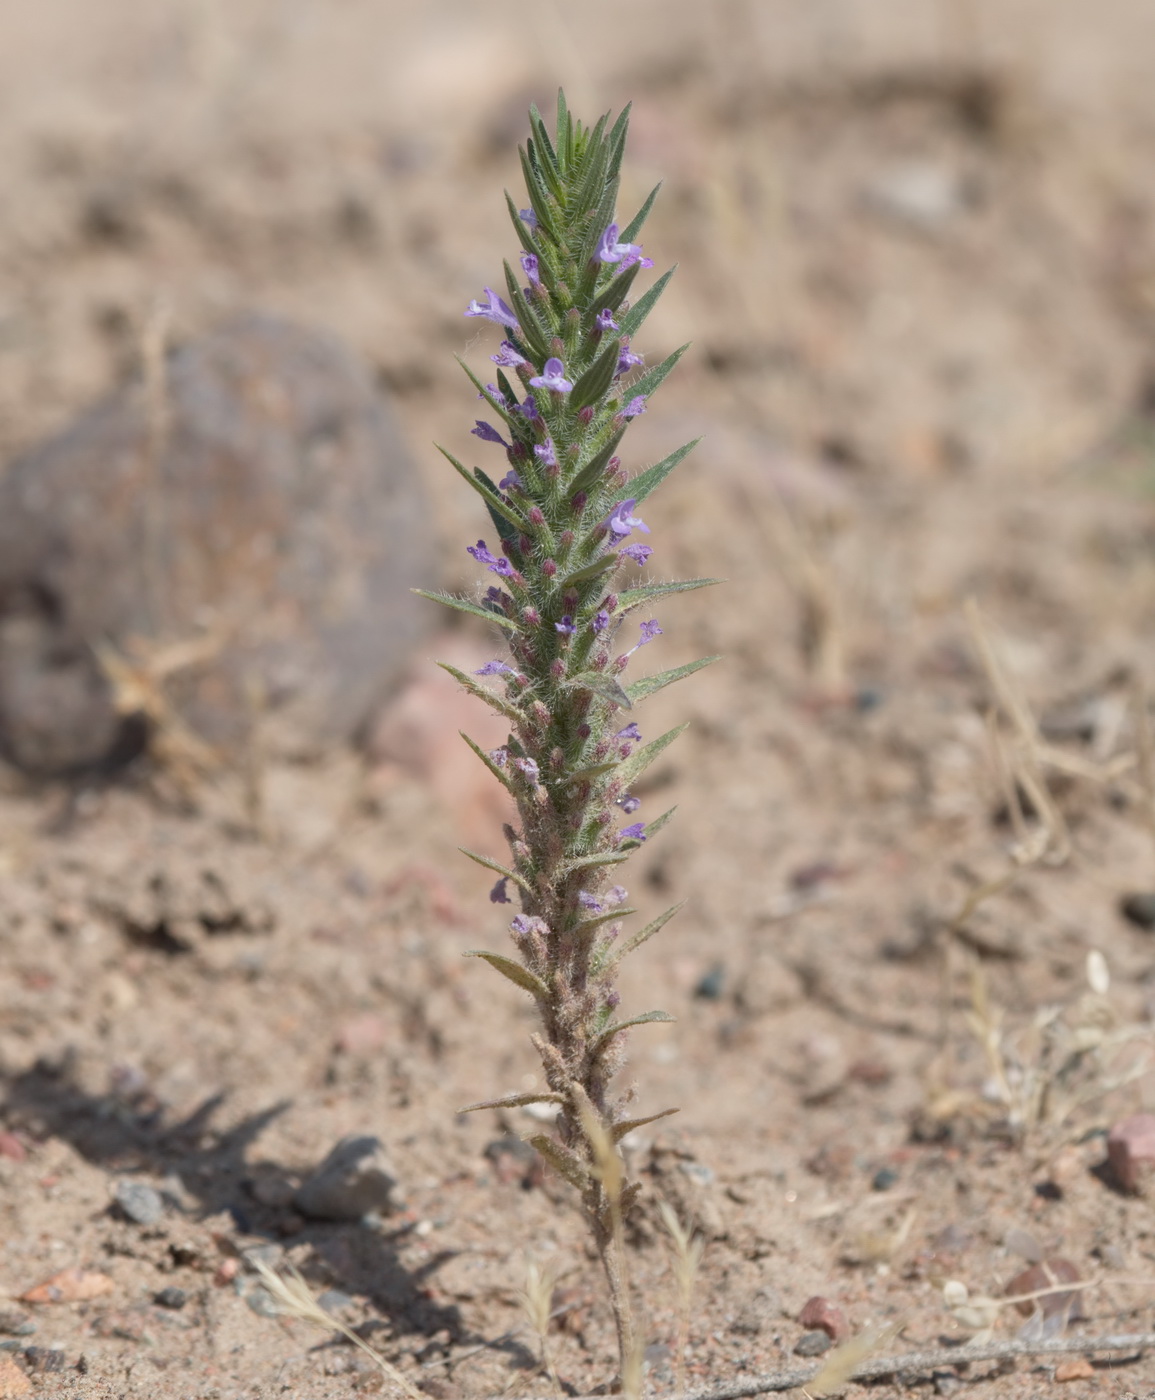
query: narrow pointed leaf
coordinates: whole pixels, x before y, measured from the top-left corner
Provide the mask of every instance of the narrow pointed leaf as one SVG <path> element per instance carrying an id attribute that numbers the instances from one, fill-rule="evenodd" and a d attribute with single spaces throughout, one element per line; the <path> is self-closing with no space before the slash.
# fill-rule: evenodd
<path id="1" fill-rule="evenodd" d="M 456 1110 L 459 1115 L 487 1109 L 498 1109 L 522 1107 L 538 1103 L 562 1105 L 566 1102 L 564 1096 L 550 1092 L 515 1094 L 497 1099 L 475 1103 Z"/>
<path id="2" fill-rule="evenodd" d="M 510 411 L 506 405 L 492 395 L 487 386 L 483 384 L 471 368 L 461 357 L 457 355 L 456 360 L 479 393 L 493 411 L 499 415 L 508 427 L 512 428 L 514 421 Z"/>
<path id="3" fill-rule="evenodd" d="M 591 1184 L 591 1178 L 588 1170 L 574 1153 L 544 1134 L 539 1134 L 525 1139 L 560 1175 L 581 1192 L 585 1192 Z"/>
<path id="4" fill-rule="evenodd" d="M 724 580 L 712 578 L 698 578 L 694 579 L 647 584 L 618 593 L 619 603 L 617 613 L 623 615 L 631 609 L 658 598 L 721 583 Z"/>
<path id="5" fill-rule="evenodd" d="M 636 908 L 623 906 L 606 912 L 591 919 L 583 921 L 578 927 L 577 932 L 584 934 L 589 932 L 604 924 L 620 920 L 637 912 Z"/>
<path id="6" fill-rule="evenodd" d="M 668 685 L 688 676 L 720 659 L 720 656 L 712 656 L 633 682 L 627 689 L 632 701 L 639 701 L 655 693 Z"/>
<path id="7" fill-rule="evenodd" d="M 531 125 L 538 143 L 539 151 L 556 173 L 558 169 L 558 160 L 544 122 L 535 104 L 531 104 L 529 111 L 529 117 Z"/>
<path id="8" fill-rule="evenodd" d="M 468 735 L 463 731 L 459 731 L 460 735 L 470 748 L 484 764 L 491 773 L 507 791 L 511 790 L 509 779 L 505 773 L 481 747 Z"/>
<path id="9" fill-rule="evenodd" d="M 632 702 L 628 693 L 616 678 L 601 672 L 583 672 L 567 683 L 570 687 L 590 690 L 601 698 L 623 709 L 632 709 Z"/>
<path id="10" fill-rule="evenodd" d="M 569 780 L 573 782 L 587 781 L 599 776 L 616 768 L 618 760 L 609 761 L 574 771 L 569 776 Z"/>
<path id="11" fill-rule="evenodd" d="M 524 717 L 516 708 L 501 697 L 488 690 L 474 679 L 449 663 L 439 662 L 435 663 L 452 676 L 467 690 L 513 723 L 520 723 Z"/>
<path id="12" fill-rule="evenodd" d="M 620 353 L 620 342 L 612 337 L 589 367 L 576 381 L 570 394 L 570 408 L 575 411 L 594 403 L 604 395 L 614 378 Z"/>
<path id="13" fill-rule="evenodd" d="M 631 395 L 637 395 L 648 396 L 656 390 L 677 364 L 681 357 L 689 347 L 688 342 L 670 354 L 666 359 L 642 376 L 631 388 Z"/>
<path id="14" fill-rule="evenodd" d="M 611 438 L 566 486 L 567 493 L 572 495 L 582 491 L 589 492 L 602 476 L 607 465 L 624 436 L 626 430 L 623 426 Z"/>
<path id="15" fill-rule="evenodd" d="M 525 252 L 534 252 L 534 246 L 531 232 L 525 222 L 521 219 L 519 209 L 510 195 L 506 190 L 505 197 L 508 210 L 519 240 Z"/>
<path id="16" fill-rule="evenodd" d="M 622 499 L 633 499 L 639 503 L 651 494 L 701 440 L 697 438 L 682 446 L 657 463 L 635 476 L 623 490 Z"/>
<path id="17" fill-rule="evenodd" d="M 544 983 L 528 970 L 514 960 L 504 956 L 486 951 L 471 950 L 464 953 L 463 956 L 481 958 L 521 989 L 531 993 L 540 1004 L 547 1005 L 549 1000 L 549 993 Z"/>
<path id="18" fill-rule="evenodd" d="M 612 973 L 623 960 L 627 956 L 660 931 L 670 919 L 684 907 L 686 901 L 682 901 L 665 911 L 619 947 L 608 947 L 604 960 L 596 961 L 593 970 L 596 973 Z"/>
<path id="19" fill-rule="evenodd" d="M 532 354 L 543 360 L 549 356 L 548 338 L 549 332 L 543 329 L 534 310 L 526 300 L 509 263 L 505 262 L 504 266 L 507 284 L 507 289 L 512 307 L 518 318 L 523 338 Z"/>
<path id="20" fill-rule="evenodd" d="M 573 858 L 564 862 L 560 869 L 563 878 L 581 869 L 587 869 L 595 866 L 621 863 L 629 858 L 627 853 L 614 851 L 587 855 Z"/>
<path id="21" fill-rule="evenodd" d="M 633 336 L 640 328 L 664 291 L 666 286 L 673 275 L 677 264 L 660 277 L 654 285 L 645 292 L 623 317 L 620 326 L 622 335 Z"/>
<path id="22" fill-rule="evenodd" d="M 663 185 L 660 181 L 653 189 L 634 218 L 626 227 L 620 236 L 620 240 L 627 243 L 633 242 L 642 228 L 651 210 L 657 195 Z"/>
<path id="23" fill-rule="evenodd" d="M 436 444 L 437 448 L 463 478 L 482 498 L 490 509 L 491 515 L 495 514 L 511 524 L 519 532 L 523 527 L 523 523 L 516 511 L 503 500 L 499 493 L 489 489 L 444 448 Z"/>
<path id="24" fill-rule="evenodd" d="M 459 611 L 482 618 L 512 632 L 519 632 L 521 629 L 519 624 L 501 614 L 495 613 L 480 605 L 459 597 L 445 593 L 416 588 L 410 591 L 418 595 Z"/>
<path id="25" fill-rule="evenodd" d="M 616 311 L 627 295 L 640 269 L 640 261 L 632 265 L 614 279 L 590 306 L 588 314 L 591 323 L 603 309 Z"/>
<path id="26" fill-rule="evenodd" d="M 645 826 L 645 835 L 647 839 L 651 837 L 661 830 L 673 816 L 677 809 L 675 805 Z"/>
<path id="27" fill-rule="evenodd" d="M 611 1139 L 616 1146 L 623 1138 L 636 1129 L 670 1116 L 680 1111 L 678 1108 L 670 1108 L 660 1112 L 643 1117 L 622 1121 L 613 1125 L 610 1130 Z"/>
<path id="28" fill-rule="evenodd" d="M 663 1010 L 653 1010 L 612 1025 L 599 1036 L 595 1046 L 595 1054 L 605 1047 L 614 1036 L 629 1028 L 640 1025 L 654 1023 L 672 1023 L 676 1019 Z"/>
<path id="29" fill-rule="evenodd" d="M 563 578 L 558 586 L 559 591 L 563 592 L 573 585 L 594 579 L 614 568 L 619 562 L 616 554 L 612 552 L 599 556 L 569 573 Z"/>
<path id="30" fill-rule="evenodd" d="M 627 785 L 644 771 L 688 726 L 687 721 L 638 749 L 619 765 L 618 774 L 622 781 Z"/>
<path id="31" fill-rule="evenodd" d="M 525 879 L 510 868 L 491 858 L 460 846 L 458 850 L 479 865 L 499 875 L 512 881 L 520 888 L 528 893 L 532 892 L 531 887 Z"/>
<path id="32" fill-rule="evenodd" d="M 538 226 L 545 231 L 556 245 L 562 242 L 545 188 L 536 173 L 525 150 L 521 148 L 519 154 L 530 202 L 538 221 Z"/>

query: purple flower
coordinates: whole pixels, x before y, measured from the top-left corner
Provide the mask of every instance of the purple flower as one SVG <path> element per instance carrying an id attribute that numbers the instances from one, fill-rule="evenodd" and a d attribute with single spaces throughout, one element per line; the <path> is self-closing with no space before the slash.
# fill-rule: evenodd
<path id="1" fill-rule="evenodd" d="M 595 259 L 603 263 L 622 263 L 623 270 L 641 258 L 641 248 L 637 245 L 618 242 L 619 225 L 612 223 L 603 232 L 594 255 Z M 652 260 L 642 259 L 644 265 L 653 266 Z"/>
<path id="2" fill-rule="evenodd" d="M 506 904 L 511 902 L 508 896 L 506 888 L 509 877 L 502 877 L 496 883 L 491 890 L 489 896 L 490 901 L 496 904 Z"/>
<path id="3" fill-rule="evenodd" d="M 608 892 L 604 898 L 603 903 L 608 907 L 615 907 L 624 903 L 628 897 L 628 893 L 625 888 L 619 885 L 615 885 Z"/>
<path id="4" fill-rule="evenodd" d="M 637 742 L 641 742 L 641 735 L 636 722 L 631 722 L 626 726 L 615 734 L 615 738 L 619 740 L 628 740 Z"/>
<path id="5" fill-rule="evenodd" d="M 499 660 L 493 660 L 486 663 L 480 668 L 472 673 L 479 676 L 486 676 L 500 674 L 514 674 L 514 669 L 506 663 Z"/>
<path id="6" fill-rule="evenodd" d="M 622 343 L 616 373 L 620 376 L 634 366 L 644 364 L 644 358 L 630 350 L 627 342 Z"/>
<path id="7" fill-rule="evenodd" d="M 655 619 L 650 619 L 641 623 L 640 628 L 641 636 L 637 646 L 642 646 L 653 640 L 658 636 L 663 635 L 663 631 Z"/>
<path id="8" fill-rule="evenodd" d="M 476 546 L 468 546 L 467 551 L 477 562 L 490 565 L 496 564 L 497 560 L 488 550 L 483 540 L 479 540 Z"/>
<path id="9" fill-rule="evenodd" d="M 622 411 L 622 417 L 627 418 L 631 418 L 641 415 L 646 409 L 646 396 L 639 395 L 630 399 Z"/>
<path id="10" fill-rule="evenodd" d="M 540 773 L 537 763 L 530 758 L 522 757 L 514 760 L 514 766 L 532 783 L 536 784 L 539 780 Z"/>
<path id="11" fill-rule="evenodd" d="M 489 565 L 489 571 L 493 572 L 503 577 L 513 577 L 516 571 L 506 558 L 502 557 Z"/>
<path id="12" fill-rule="evenodd" d="M 515 469 L 511 468 L 499 483 L 499 488 L 503 491 L 508 491 L 514 488 L 522 489 L 523 485 L 521 478 Z"/>
<path id="13" fill-rule="evenodd" d="M 572 382 L 564 377 L 564 364 L 558 357 L 550 357 L 546 362 L 541 375 L 529 379 L 530 386 L 547 388 L 555 392 L 568 393 L 573 387 Z"/>
<path id="14" fill-rule="evenodd" d="M 535 287 L 540 285 L 540 276 L 538 266 L 538 258 L 534 254 L 523 252 L 520 256 L 520 262 L 532 286 Z"/>
<path id="15" fill-rule="evenodd" d="M 492 288 L 484 288 L 489 304 L 484 305 L 476 300 L 472 300 L 464 314 L 468 317 L 480 317 L 491 320 L 514 330 L 519 329 L 519 324 L 513 311 Z"/>
<path id="16" fill-rule="evenodd" d="M 619 538 L 625 538 L 632 530 L 637 529 L 649 534 L 649 527 L 639 519 L 632 516 L 631 512 L 636 503 L 636 498 L 629 498 L 617 504 L 606 522 L 612 534 L 616 537 L 613 542 L 617 543 Z"/>
<path id="17" fill-rule="evenodd" d="M 568 636 L 573 635 L 576 629 L 571 615 L 567 614 L 562 617 L 561 621 L 555 624 L 555 628 L 558 633 Z"/>
<path id="18" fill-rule="evenodd" d="M 631 814 L 640 808 L 641 803 L 639 798 L 629 794 L 625 794 L 617 803 L 626 814 Z"/>
<path id="19" fill-rule="evenodd" d="M 539 222 L 536 213 L 532 208 L 519 210 L 519 218 L 524 222 L 532 229 L 536 230 Z"/>
<path id="20" fill-rule="evenodd" d="M 586 891 L 579 891 L 577 897 L 579 905 L 583 908 L 595 912 L 602 912 L 602 902 L 594 895 Z"/>
<path id="21" fill-rule="evenodd" d="M 483 420 L 476 420 L 475 425 L 470 434 L 477 436 L 482 440 L 499 444 L 508 448 L 509 445 L 493 427 Z"/>
<path id="22" fill-rule="evenodd" d="M 601 633 L 608 626 L 610 618 L 609 613 L 603 609 L 597 612 L 591 622 L 591 626 L 595 635 Z"/>
<path id="23" fill-rule="evenodd" d="M 547 467 L 557 466 L 556 452 L 552 439 L 547 437 L 546 441 L 542 444 L 535 446 L 534 451 L 536 457 Z"/>
<path id="24" fill-rule="evenodd" d="M 528 422 L 535 422 L 539 420 L 540 416 L 537 411 L 535 395 L 527 395 L 525 401 L 520 405 L 515 405 L 512 411 L 516 413 L 520 413 Z"/>
<path id="25" fill-rule="evenodd" d="M 641 842 L 646 841 L 645 828 L 645 823 L 638 822 L 621 829 L 618 833 L 618 838 L 619 844 L 626 840 L 635 840 Z"/>
<path id="26" fill-rule="evenodd" d="M 653 552 L 650 546 L 640 543 L 635 543 L 626 546 L 620 551 L 620 555 L 627 557 L 640 566 L 644 565 Z"/>
<path id="27" fill-rule="evenodd" d="M 596 321 L 597 327 L 602 331 L 619 329 L 618 324 L 613 318 L 613 314 L 609 308 L 603 308 L 598 314 Z"/>
<path id="28" fill-rule="evenodd" d="M 503 340 L 498 353 L 490 356 L 491 360 L 500 367 L 507 368 L 515 368 L 526 363 L 526 360 L 508 340 Z"/>
<path id="29" fill-rule="evenodd" d="M 509 752 L 507 747 L 503 746 L 488 752 L 489 756 L 496 766 L 500 768 L 504 768 L 508 760 Z"/>

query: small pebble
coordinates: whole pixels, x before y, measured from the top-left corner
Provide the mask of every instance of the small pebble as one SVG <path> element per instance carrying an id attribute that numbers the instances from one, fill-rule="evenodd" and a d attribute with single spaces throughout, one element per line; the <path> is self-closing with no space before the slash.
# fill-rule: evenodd
<path id="1" fill-rule="evenodd" d="M 402 1208 L 397 1175 L 379 1138 L 368 1136 L 354 1136 L 341 1140 L 297 1191 L 294 1200 L 295 1207 L 308 1218 L 333 1221 L 355 1221 L 374 1211 L 384 1215 Z"/>
<path id="2" fill-rule="evenodd" d="M 46 1373 L 62 1371 L 66 1366 L 67 1362 L 65 1353 L 60 1350 L 31 1346 L 24 1350 L 25 1359 L 33 1373 Z"/>
<path id="3" fill-rule="evenodd" d="M 793 1351 L 795 1355 L 805 1357 L 816 1357 L 825 1353 L 832 1346 L 832 1339 L 825 1331 L 815 1330 L 804 1333 L 795 1345 Z"/>
<path id="4" fill-rule="evenodd" d="M 717 962 L 701 977 L 695 986 L 693 994 L 695 998 L 706 1000 L 718 1000 L 722 995 L 725 979 L 725 971 L 724 966 L 721 962 Z"/>
<path id="5" fill-rule="evenodd" d="M 962 1380 L 954 1371 L 935 1371 L 932 1377 L 936 1395 L 950 1395 L 959 1389 L 963 1384 Z"/>
<path id="6" fill-rule="evenodd" d="M 32 1322 L 28 1315 L 16 1309 L 5 1309 L 0 1312 L 0 1332 L 16 1337 L 32 1335 L 36 1330 L 36 1324 Z"/>
<path id="7" fill-rule="evenodd" d="M 872 1178 L 872 1189 L 880 1192 L 889 1190 L 898 1183 L 900 1176 L 898 1171 L 890 1167 L 883 1167 L 876 1171 Z"/>
<path id="8" fill-rule="evenodd" d="M 1155 930 L 1155 893 L 1132 893 L 1125 895 L 1120 899 L 1119 906 L 1120 913 L 1133 925 L 1146 931 Z"/>
<path id="9" fill-rule="evenodd" d="M 1155 1165 L 1155 1115 L 1141 1113 L 1128 1116 L 1113 1125 L 1108 1136 L 1107 1146 L 1108 1158 L 1112 1171 L 1123 1190 L 1133 1193 L 1140 1191 L 1143 1176 Z"/>
<path id="10" fill-rule="evenodd" d="M 319 1306 L 328 1313 L 338 1313 L 355 1306 L 356 1300 L 350 1295 L 338 1289 L 329 1289 L 320 1295 L 317 1299 Z"/>
<path id="11" fill-rule="evenodd" d="M 174 1310 L 179 1310 L 185 1307 L 189 1297 L 185 1290 L 175 1286 L 168 1286 L 155 1293 L 154 1302 L 159 1306 Z"/>
<path id="12" fill-rule="evenodd" d="M 822 1295 L 815 1295 L 808 1300 L 800 1312 L 797 1319 L 800 1325 L 809 1330 L 822 1330 L 831 1340 L 841 1341 L 849 1335 L 849 1325 L 844 1311 Z"/>
<path id="13" fill-rule="evenodd" d="M 142 1182 L 130 1180 L 122 1180 L 117 1183 L 114 1189 L 114 1201 L 126 1218 L 136 1224 L 147 1227 L 156 1224 L 164 1215 L 164 1203 L 159 1193 L 153 1188 Z"/>

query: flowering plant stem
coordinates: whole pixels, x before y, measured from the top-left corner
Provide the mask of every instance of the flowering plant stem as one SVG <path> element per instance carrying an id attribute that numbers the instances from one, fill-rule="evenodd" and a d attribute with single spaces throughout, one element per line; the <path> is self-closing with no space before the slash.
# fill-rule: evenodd
<path id="1" fill-rule="evenodd" d="M 444 667 L 510 724 L 507 742 L 489 753 L 462 736 L 516 803 L 519 825 L 506 827 L 508 864 L 474 852 L 465 853 L 498 876 L 490 900 L 521 905 L 510 925 L 516 957 L 494 952 L 475 953 L 534 998 L 541 1025 L 534 1037 L 548 1089 L 473 1105 L 472 1109 L 546 1103 L 557 1107 L 556 1133 L 529 1138 L 548 1163 L 578 1190 L 604 1265 L 616 1319 L 623 1372 L 635 1349 L 621 1241 L 621 1223 L 640 1189 L 626 1178 L 617 1144 L 628 1132 L 665 1114 L 629 1117 L 630 1094 L 609 1096 L 629 1026 L 672 1019 L 662 1010 L 617 1019 L 616 973 L 624 957 L 662 929 L 673 908 L 621 943 L 621 922 L 632 913 L 625 888 L 610 882 L 630 856 L 670 818 L 617 822 L 617 810 L 631 818 L 641 805 L 630 788 L 682 729 L 645 741 L 628 714 L 640 700 L 709 663 L 710 658 L 629 682 L 625 674 L 635 653 L 663 633 L 653 616 L 644 616 L 632 645 L 623 648 L 622 635 L 632 617 L 668 595 L 714 582 L 708 578 L 660 583 L 641 573 L 654 551 L 636 536 L 651 533 L 634 511 L 694 446 L 689 443 L 631 478 L 617 454 L 625 432 L 676 363 L 686 346 L 650 369 L 630 347 L 673 272 L 631 301 L 637 275 L 653 265 L 635 242 L 658 190 L 623 230 L 614 214 L 629 111 L 587 129 L 571 117 L 561 93 L 554 138 L 531 108 L 531 137 L 520 154 L 530 204 L 522 210 L 506 195 L 527 286 L 506 263 L 504 295 L 490 288 L 464 312 L 502 328 L 495 382 L 485 383 L 465 369 L 498 425 L 478 419 L 474 435 L 503 449 L 508 468 L 501 480 L 444 454 L 485 503 L 496 539 L 495 551 L 480 539 L 467 552 L 495 578 L 482 597 L 426 596 L 497 624 L 509 650 L 471 675 Z M 494 691 L 473 676 L 499 678 Z"/>

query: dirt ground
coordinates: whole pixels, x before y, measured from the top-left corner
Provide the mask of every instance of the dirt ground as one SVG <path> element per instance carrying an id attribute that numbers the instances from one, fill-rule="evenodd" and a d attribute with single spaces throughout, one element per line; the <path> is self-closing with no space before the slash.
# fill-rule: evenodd
<path id="1" fill-rule="evenodd" d="M 446 586 L 474 587 L 464 547 L 484 526 L 430 441 L 466 454 L 476 402 L 452 355 L 483 364 L 493 345 L 460 315 L 512 251 L 501 189 L 516 191 L 525 106 L 565 84 L 579 113 L 635 101 L 628 202 L 664 179 L 645 251 L 680 271 L 639 346 L 651 361 L 688 338 L 695 346 L 631 436 L 638 466 L 698 433 L 706 440 L 646 511 L 664 572 L 729 580 L 662 609 L 659 668 L 718 652 L 722 662 L 646 704 L 645 732 L 692 722 L 646 789 L 678 804 L 677 819 L 630 867 L 645 918 L 684 898 L 687 907 L 626 971 L 623 1004 L 677 1016 L 634 1033 L 629 1067 L 643 1111 L 681 1108 L 627 1145 L 646 1192 L 629 1237 L 652 1394 L 673 1392 L 679 1327 L 676 1279 L 656 1203 L 665 1198 L 705 1239 L 685 1358 L 691 1388 L 800 1365 L 801 1307 L 819 1294 L 888 1352 L 932 1349 L 974 1334 L 943 1303 L 944 1281 L 993 1298 L 1036 1257 L 1067 1259 L 1086 1286 L 1070 1337 L 1155 1331 L 1152 1194 L 1127 1194 L 1106 1163 L 1106 1131 L 1125 1115 L 1154 1111 L 1155 912 L 1125 898 L 1155 891 L 1150 638 L 1155 612 L 1155 11 L 1141 0 L 858 0 L 542 5 L 364 0 L 41 0 L 0 9 L 0 460 L 35 442 L 140 366 L 142 333 L 163 306 L 175 343 L 253 307 L 336 332 L 370 363 L 402 415 L 438 519 Z M 369 748 L 179 784 L 147 761 L 112 782 L 38 785 L 0 768 L 0 1076 L 0 1396 L 325 1400 L 381 1388 L 381 1375 L 352 1345 L 271 1309 L 250 1260 L 295 1264 L 316 1294 L 432 1396 L 546 1395 L 538 1343 L 519 1300 L 529 1260 L 558 1276 L 551 1350 L 566 1392 L 583 1396 L 614 1372 L 610 1312 L 569 1191 L 525 1158 L 529 1116 L 454 1110 L 535 1082 L 526 1000 L 463 951 L 501 945 L 502 925 L 460 843 L 500 852 L 500 807 L 454 731 L 484 732 L 484 717 L 439 679 L 431 659 L 494 655 L 490 638 L 461 629 L 430 636 Z M 982 1399 L 1155 1393 L 1155 1355 L 1122 1351 L 1064 1371 L 1062 1358 L 930 1368 L 872 1391 Z M 379 1135 L 405 1194 L 405 1209 L 354 1225 L 312 1222 L 292 1207 L 294 1187 L 348 1134 Z M 30 1304 L 20 1296 L 65 1269 L 86 1270 L 88 1299 Z M 124 1182 L 155 1187 L 164 1212 L 142 1226 L 113 1203 Z M 1000 1339 L 1037 1325 L 1006 1305 L 986 1318 Z"/>

